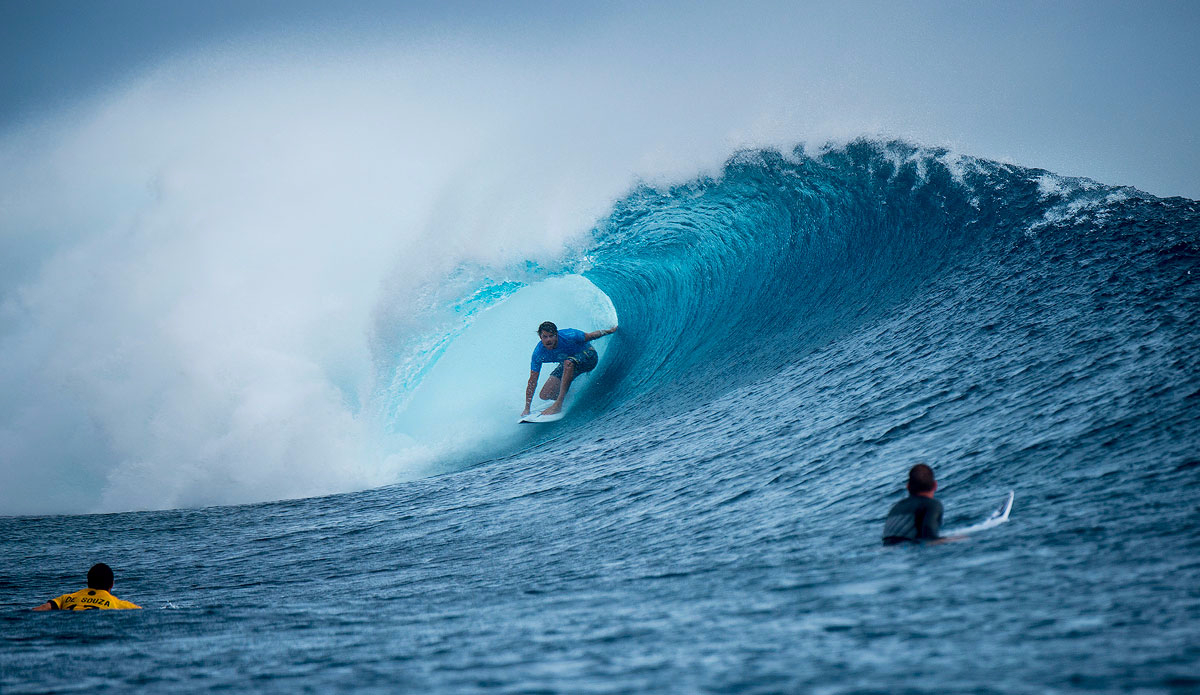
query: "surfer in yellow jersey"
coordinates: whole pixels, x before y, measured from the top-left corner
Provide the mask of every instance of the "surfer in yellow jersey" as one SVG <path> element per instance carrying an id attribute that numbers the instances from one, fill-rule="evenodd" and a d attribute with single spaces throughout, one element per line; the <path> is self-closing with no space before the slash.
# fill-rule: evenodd
<path id="1" fill-rule="evenodd" d="M 131 602 L 119 599 L 109 593 L 114 585 L 114 575 L 112 570 L 107 564 L 99 563 L 91 568 L 87 575 L 88 588 L 50 600 L 32 609 L 36 611 L 61 610 L 80 610 L 99 609 L 103 610 L 124 609 L 140 609 L 141 607 Z"/>

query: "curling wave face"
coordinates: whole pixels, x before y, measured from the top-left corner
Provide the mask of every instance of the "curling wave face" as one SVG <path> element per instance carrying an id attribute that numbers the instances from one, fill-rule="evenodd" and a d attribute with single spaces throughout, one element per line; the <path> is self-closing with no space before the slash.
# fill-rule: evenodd
<path id="1" fill-rule="evenodd" d="M 109 322 L 84 333 L 76 351 L 53 348 L 41 377 L 20 370 L 70 314 L 48 314 L 53 272 L 19 304 L 8 301 L 9 393 L 36 393 L 40 379 L 58 383 L 61 397 L 8 401 L 4 445 L 8 461 L 44 461 L 57 490 L 52 507 L 78 511 L 243 502 L 357 489 L 468 467 L 582 433 L 629 436 L 661 419 L 790 386 L 771 377 L 802 369 L 829 376 L 816 390 L 843 388 L 847 364 L 872 364 L 873 373 L 887 375 L 897 357 L 934 348 L 902 337 L 915 326 L 949 337 L 981 329 L 983 345 L 1019 351 L 1019 337 L 999 329 L 1079 279 L 1073 265 L 1045 266 L 1045 254 L 1097 254 L 1096 267 L 1112 266 L 1103 249 L 1124 244 L 1139 226 L 1173 229 L 1138 240 L 1149 253 L 1164 253 L 1186 266 L 1196 250 L 1193 204 L 920 147 L 905 143 L 861 140 L 813 152 L 744 151 L 731 158 L 717 175 L 670 187 L 640 186 L 621 199 L 587 237 L 535 262 L 461 261 L 423 240 L 430 259 L 407 262 L 397 272 L 407 281 L 375 298 L 369 378 L 345 337 L 372 309 L 363 291 L 334 298 L 278 299 L 300 280 L 282 272 L 278 289 L 259 295 L 234 314 L 212 313 L 239 290 L 236 265 L 230 287 L 188 288 L 169 278 L 155 289 L 158 305 L 134 302 L 135 293 L 102 268 L 96 315 Z M 545 318 L 589 329 L 620 321 L 621 333 L 603 342 L 602 368 L 579 385 L 575 415 L 553 431 L 514 432 L 509 424 L 519 405 L 533 326 Z M 123 247 L 137 253 L 114 267 L 136 273 L 136 264 L 191 253 L 192 245 L 105 239 L 83 248 L 102 260 Z M 257 323 L 254 306 L 318 307 L 303 321 Z M 74 253 L 48 267 L 61 275 L 78 270 L 88 257 Z M 1090 297 L 1113 289 L 1090 275 L 1081 286 Z M 20 474 L 13 494 L 42 485 L 38 476 Z M 15 498 L 5 501 L 9 512 L 43 511 Z M 1168 283 L 1184 295 L 1194 287 L 1188 274 Z M 120 341 L 107 336 L 120 324 L 133 329 Z M 200 267 L 230 267 L 216 253 Z M 1106 310 L 1127 313 L 1134 308 L 1108 304 Z M 337 286 L 336 273 L 315 286 Z M 320 337 L 332 326 L 340 338 Z"/>
<path id="2" fill-rule="evenodd" d="M 1123 208 L 1137 216 L 1136 206 L 1154 204 L 1152 198 L 1131 189 L 1110 189 L 1086 180 L 1062 180 L 1044 171 L 1024 169 L 894 142 L 861 141 L 808 156 L 799 148 L 788 156 L 772 151 L 746 152 L 732 158 L 719 176 L 668 189 L 641 188 L 619 203 L 595 233 L 596 245 L 588 253 L 593 268 L 585 274 L 610 296 L 627 330 L 622 343 L 628 348 L 610 372 L 613 388 L 624 397 L 636 398 L 654 393 L 687 403 L 755 380 L 872 321 L 930 287 L 951 285 L 1015 252 L 1029 254 L 1034 238 L 1050 235 L 1063 220 L 1071 226 L 1104 224 Z M 963 297 L 962 312 L 980 298 Z"/>

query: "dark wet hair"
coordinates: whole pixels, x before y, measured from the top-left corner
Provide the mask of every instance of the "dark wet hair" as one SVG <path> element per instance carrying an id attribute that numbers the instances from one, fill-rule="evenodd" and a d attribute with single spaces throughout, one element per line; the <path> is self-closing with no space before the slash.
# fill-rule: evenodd
<path id="1" fill-rule="evenodd" d="M 556 326 L 553 322 L 547 321 L 540 324 L 537 331 L 539 335 L 544 332 L 552 335 L 556 335 L 558 331 Z"/>
<path id="2" fill-rule="evenodd" d="M 111 589 L 114 584 L 114 575 L 112 570 L 106 563 L 98 563 L 91 568 L 88 572 L 87 577 L 88 588 L 94 589 L 107 590 Z"/>
<path id="3" fill-rule="evenodd" d="M 909 492 L 915 494 L 933 491 L 935 487 L 935 480 L 933 471 L 927 464 L 916 464 L 909 471 L 907 487 Z"/>

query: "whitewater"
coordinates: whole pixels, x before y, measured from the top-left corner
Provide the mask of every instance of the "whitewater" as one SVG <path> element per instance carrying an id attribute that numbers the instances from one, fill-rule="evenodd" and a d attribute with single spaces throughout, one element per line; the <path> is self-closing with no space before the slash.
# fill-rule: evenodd
<path id="1" fill-rule="evenodd" d="M 628 148 L 595 155 L 593 179 L 561 178 L 564 169 L 443 115 L 462 111 L 425 103 L 408 122 L 426 124 L 380 141 L 395 94 L 377 104 L 346 83 L 357 107 L 351 122 L 332 129 L 316 96 L 272 73 L 278 94 L 233 88 L 227 101 L 164 94 L 155 79 L 88 114 L 5 141 L 4 238 L 0 451 L 6 484 L 0 493 L 1 689 L 7 693 L 91 691 L 786 692 L 1188 692 L 1200 688 L 1200 311 L 1200 204 L 890 138 L 725 150 L 716 164 L 668 165 L 629 185 Z M 598 343 L 601 366 L 574 389 L 568 418 L 552 426 L 517 426 L 535 328 L 543 319 L 590 331 L 619 322 L 620 332 Z M 1017 499 L 1009 522 L 959 543 L 884 549 L 878 541 L 886 508 L 902 496 L 906 469 L 920 460 L 934 466 L 949 528 L 980 522 L 1010 489 Z M 115 593 L 146 611 L 33 614 L 28 608 L 80 586 L 88 565 L 104 560 L 117 570 Z M 284 120 L 221 119 L 264 100 L 307 114 Z M 178 115 L 188 123 L 212 132 L 180 134 Z"/>

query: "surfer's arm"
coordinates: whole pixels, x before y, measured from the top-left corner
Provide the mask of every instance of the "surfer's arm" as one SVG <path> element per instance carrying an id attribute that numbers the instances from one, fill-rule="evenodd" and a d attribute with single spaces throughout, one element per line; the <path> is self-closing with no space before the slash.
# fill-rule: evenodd
<path id="1" fill-rule="evenodd" d="M 585 340 L 589 341 L 612 334 L 617 331 L 618 327 L 619 326 L 615 325 L 613 327 L 606 329 L 591 332 L 585 334 Z"/>
<path id="2" fill-rule="evenodd" d="M 53 600 L 49 600 L 43 604 L 33 608 L 32 611 L 42 611 L 57 610 L 58 607 Z"/>
<path id="3" fill-rule="evenodd" d="M 531 371 L 527 386 L 525 401 L 525 406 L 521 416 L 529 415 L 533 395 L 536 389 L 539 377 L 539 372 L 535 371 Z"/>

